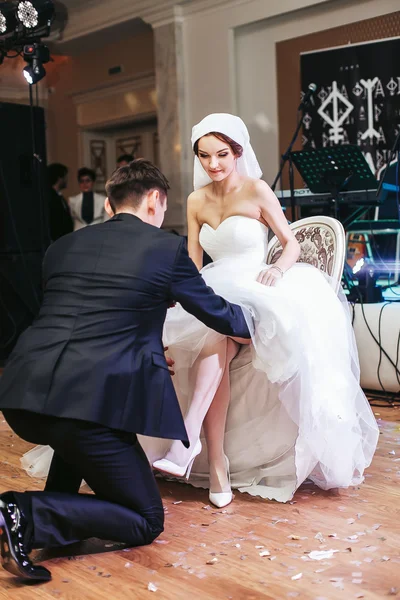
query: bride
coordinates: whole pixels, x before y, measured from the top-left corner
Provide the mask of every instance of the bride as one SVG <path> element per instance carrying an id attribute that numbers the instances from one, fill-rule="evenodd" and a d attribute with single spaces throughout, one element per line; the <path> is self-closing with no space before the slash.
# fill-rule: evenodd
<path id="1" fill-rule="evenodd" d="M 251 146 L 247 129 L 240 118 L 226 114 L 211 114 L 192 129 L 192 144 L 195 156 L 194 191 L 188 198 L 188 250 L 197 267 L 201 269 L 203 249 L 215 261 L 202 270 L 203 277 L 214 290 L 229 300 L 246 306 L 254 316 L 256 325 L 252 341 L 252 365 L 244 364 L 232 372 L 228 367 L 240 348 L 240 340 L 228 339 L 209 330 L 178 306 L 169 312 L 165 327 L 165 342 L 176 365 L 175 385 L 184 413 L 191 448 L 185 449 L 180 442 L 173 442 L 164 458 L 153 463 L 155 468 L 176 476 L 189 476 L 193 461 L 201 451 L 200 433 L 202 425 L 208 454 L 197 461 L 192 483 L 204 484 L 204 472 L 209 472 L 210 501 L 221 507 L 232 501 L 230 473 L 233 487 L 258 495 L 283 501 L 290 500 L 298 486 L 308 477 L 324 489 L 354 485 L 362 482 L 364 469 L 370 464 L 378 438 L 378 430 L 370 407 L 359 385 L 357 356 L 352 329 L 345 305 L 338 299 L 325 276 L 314 267 L 297 263 L 299 247 L 276 197 L 261 177 L 261 171 Z M 265 264 L 269 227 L 284 247 L 280 258 L 270 267 Z"/>
<path id="2" fill-rule="evenodd" d="M 336 295 L 327 277 L 310 265 L 296 263 L 300 248 L 288 225 L 278 200 L 265 182 L 250 143 L 248 131 L 241 118 L 227 114 L 210 114 L 192 129 L 192 144 L 195 156 L 194 191 L 188 198 L 188 251 L 197 267 L 201 268 L 204 249 L 214 260 L 201 271 L 206 283 L 222 296 L 249 309 L 254 319 L 251 348 L 243 349 L 245 341 L 227 338 L 209 329 L 177 305 L 168 312 L 163 338 L 175 363 L 174 383 L 185 419 L 190 446 L 187 450 L 180 441 L 174 441 L 168 450 L 158 439 L 142 438 L 141 442 L 155 468 L 174 477 L 186 477 L 192 484 L 210 489 L 210 501 L 220 508 L 232 501 L 232 487 L 265 498 L 286 502 L 307 477 L 324 489 L 358 485 L 363 479 L 364 469 L 370 465 L 377 443 L 378 430 L 373 414 L 359 384 L 358 356 L 345 300 Z M 38 448 L 23 457 L 31 475 L 44 474 L 50 461 L 49 450 Z M 272 267 L 265 264 L 269 229 L 277 236 L 284 251 Z M 236 356 L 233 369 L 229 367 Z"/>

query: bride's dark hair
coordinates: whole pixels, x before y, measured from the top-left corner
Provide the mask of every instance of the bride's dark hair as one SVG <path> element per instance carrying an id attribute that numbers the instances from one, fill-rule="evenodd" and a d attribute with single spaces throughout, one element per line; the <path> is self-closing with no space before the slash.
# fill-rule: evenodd
<path id="1" fill-rule="evenodd" d="M 236 158 L 241 158 L 243 151 L 243 147 L 239 144 L 226 135 L 219 132 L 210 132 L 201 137 L 213 136 L 222 141 L 228 144 Z M 193 149 L 196 156 L 198 156 L 199 150 L 198 146 L 199 144 L 199 140 L 197 140 L 194 145 Z"/>

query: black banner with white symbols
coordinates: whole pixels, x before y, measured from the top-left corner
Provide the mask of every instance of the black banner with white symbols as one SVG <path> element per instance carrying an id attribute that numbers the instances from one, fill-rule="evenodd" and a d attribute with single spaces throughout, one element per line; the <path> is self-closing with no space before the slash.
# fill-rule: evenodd
<path id="1" fill-rule="evenodd" d="M 353 45 L 301 54 L 302 97 L 306 93 L 310 83 L 315 83 L 318 87 L 309 104 L 305 107 L 303 117 L 303 146 L 306 150 L 336 145 L 349 144 L 359 145 L 375 175 L 386 163 L 388 155 L 400 127 L 400 38 Z"/>

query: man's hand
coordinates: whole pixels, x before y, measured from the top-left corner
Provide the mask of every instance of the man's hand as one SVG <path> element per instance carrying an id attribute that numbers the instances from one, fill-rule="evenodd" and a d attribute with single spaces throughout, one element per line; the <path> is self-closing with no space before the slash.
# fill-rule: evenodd
<path id="1" fill-rule="evenodd" d="M 166 361 L 169 368 L 169 373 L 170 371 L 171 376 L 175 375 L 175 371 L 173 369 L 175 362 L 173 359 L 167 356 L 166 357 Z M 164 347 L 164 351 L 165 353 L 168 349 L 168 347 Z"/>

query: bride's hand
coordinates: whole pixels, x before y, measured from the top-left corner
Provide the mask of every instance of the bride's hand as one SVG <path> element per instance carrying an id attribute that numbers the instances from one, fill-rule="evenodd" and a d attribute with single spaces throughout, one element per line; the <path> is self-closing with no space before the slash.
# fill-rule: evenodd
<path id="1" fill-rule="evenodd" d="M 256 281 L 267 286 L 275 286 L 277 281 L 281 279 L 283 275 L 280 269 L 274 266 L 272 266 L 266 270 L 261 271 Z"/>

